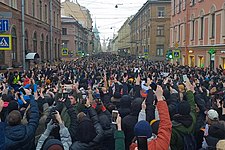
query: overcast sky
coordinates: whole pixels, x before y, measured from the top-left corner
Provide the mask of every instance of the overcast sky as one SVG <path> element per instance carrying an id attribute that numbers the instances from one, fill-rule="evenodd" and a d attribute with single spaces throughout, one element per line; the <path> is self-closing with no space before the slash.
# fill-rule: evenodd
<path id="1" fill-rule="evenodd" d="M 113 33 L 117 33 L 117 32 L 129 16 L 134 15 L 143 5 L 147 0 L 77 0 L 79 4 L 85 7 L 90 11 L 93 21 L 93 27 L 96 19 L 97 26 L 100 33 L 101 40 L 111 38 L 113 37 Z M 118 5 L 118 8 L 115 8 L 116 5 Z M 61 0 L 62 2 L 66 0 Z M 76 2 L 76 0 L 72 1 Z"/>

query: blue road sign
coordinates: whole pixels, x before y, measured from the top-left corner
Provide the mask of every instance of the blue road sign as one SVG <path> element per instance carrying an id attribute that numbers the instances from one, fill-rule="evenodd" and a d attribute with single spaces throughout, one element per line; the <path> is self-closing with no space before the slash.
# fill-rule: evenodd
<path id="1" fill-rule="evenodd" d="M 3 19 L 1 20 L 0 21 L 0 31 L 8 31 L 9 29 L 9 20 L 7 19 Z"/>
<path id="2" fill-rule="evenodd" d="M 11 50 L 12 46 L 12 44 L 11 35 L 0 35 L 0 50 Z"/>

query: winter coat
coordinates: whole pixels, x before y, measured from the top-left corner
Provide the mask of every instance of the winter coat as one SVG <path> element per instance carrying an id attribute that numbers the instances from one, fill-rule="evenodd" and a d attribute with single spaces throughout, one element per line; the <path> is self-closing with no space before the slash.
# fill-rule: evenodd
<path id="1" fill-rule="evenodd" d="M 166 102 L 162 101 L 160 101 L 157 103 L 157 107 L 159 111 L 160 122 L 159 127 L 157 138 L 155 138 L 152 140 L 148 142 L 148 150 L 168 150 L 170 145 L 170 141 L 172 130 L 172 122 L 171 124 L 168 108 Z M 137 146 L 137 144 L 136 143 L 132 143 L 131 147 L 130 145 L 130 150 L 134 150 Z"/>
<path id="2" fill-rule="evenodd" d="M 34 142 L 35 132 L 37 128 L 39 119 L 39 114 L 37 104 L 33 96 L 30 96 L 30 118 L 27 125 L 22 125 L 22 124 L 14 126 L 9 126 L 8 124 L 5 128 L 5 139 L 6 149 L 9 150 L 24 150 L 33 149 L 34 147 Z"/>
<path id="3" fill-rule="evenodd" d="M 142 100 L 141 98 L 137 98 L 132 102 L 131 107 L 131 113 L 122 119 L 122 128 L 124 132 L 125 136 L 125 141 L 126 149 L 129 150 L 129 145 L 131 144 L 134 137 L 134 130 L 135 124 L 136 124 L 138 120 L 138 116 L 141 109 Z"/>
<path id="4" fill-rule="evenodd" d="M 0 123 L 0 136 L 1 134 L 0 139 L 0 148 L 1 150 L 5 150 L 5 133 L 4 129 L 5 127 L 5 123 L 1 122 Z"/>
<path id="5" fill-rule="evenodd" d="M 125 140 L 124 132 L 122 131 L 115 131 L 114 135 L 115 141 L 115 150 L 125 150 L 125 145 L 124 138 Z"/>
<path id="6" fill-rule="evenodd" d="M 94 149 L 98 146 L 101 141 L 103 137 L 103 135 L 104 133 L 102 128 L 99 122 L 97 114 L 95 110 L 91 107 L 89 108 L 87 108 L 87 115 L 91 120 L 94 126 L 95 131 L 92 131 L 96 133 L 96 135 L 92 141 L 87 143 L 86 143 L 79 141 L 74 142 L 70 148 L 70 150 L 90 150 Z M 77 125 L 77 130 L 80 129 L 78 127 L 79 126 L 77 123 L 76 127 Z M 78 131 L 75 131 L 77 132 L 75 133 L 79 134 Z M 78 135 L 76 135 L 78 136 L 80 135 Z"/>
<path id="7" fill-rule="evenodd" d="M 208 146 L 214 148 L 215 148 L 217 143 L 218 143 L 219 140 L 221 140 L 225 139 L 225 123 L 224 121 L 220 121 L 220 122 L 212 124 L 213 125 L 209 126 L 208 136 L 206 136 L 206 139 L 205 137 Z"/>
<path id="8" fill-rule="evenodd" d="M 187 95 L 186 93 L 187 99 L 191 108 L 190 116 L 189 120 L 188 118 L 180 118 L 180 122 L 179 123 L 175 121 L 171 122 L 173 123 L 173 126 L 171 140 L 171 144 L 170 142 L 171 148 L 173 150 L 182 150 L 184 146 L 183 145 L 183 139 L 179 138 L 180 136 L 179 132 L 180 133 L 185 134 L 190 134 L 194 133 L 195 126 L 196 122 L 196 115 L 195 106 L 194 95 L 192 91 L 187 91 Z"/>
<path id="9" fill-rule="evenodd" d="M 109 111 L 107 110 L 103 111 L 98 114 L 99 121 L 102 127 L 104 132 L 104 136 L 100 145 L 101 145 L 101 147 L 105 150 L 115 150 L 115 143 L 113 135 L 114 135 L 114 127 L 111 123 L 111 115 Z"/>
<path id="10" fill-rule="evenodd" d="M 131 97 L 127 95 L 126 95 L 122 96 L 122 97 L 120 101 L 120 108 L 118 109 L 120 114 L 121 118 L 123 118 L 129 114 L 130 114 L 131 101 Z"/>

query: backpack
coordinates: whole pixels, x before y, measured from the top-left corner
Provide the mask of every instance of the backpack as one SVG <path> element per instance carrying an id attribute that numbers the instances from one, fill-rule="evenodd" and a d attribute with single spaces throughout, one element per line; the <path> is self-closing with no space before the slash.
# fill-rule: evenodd
<path id="1" fill-rule="evenodd" d="M 197 150 L 197 143 L 195 138 L 193 134 L 192 133 L 190 134 L 186 134 L 180 133 L 178 132 L 179 135 L 178 136 L 183 139 L 183 147 L 184 145 L 183 150 Z"/>
<path id="2" fill-rule="evenodd" d="M 197 148 L 197 143 L 195 137 L 194 138 L 193 134 L 187 134 L 183 136 L 184 148 L 184 150 L 196 150 Z"/>

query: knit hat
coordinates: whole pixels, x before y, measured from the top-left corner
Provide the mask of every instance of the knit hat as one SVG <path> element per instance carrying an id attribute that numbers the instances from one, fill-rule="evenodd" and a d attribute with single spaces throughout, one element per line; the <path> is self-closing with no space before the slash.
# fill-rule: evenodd
<path id="1" fill-rule="evenodd" d="M 219 119 L 219 115 L 218 115 L 217 111 L 216 111 L 212 109 L 210 109 L 207 113 L 208 118 L 211 120 L 218 120 Z"/>
<path id="2" fill-rule="evenodd" d="M 47 141 L 44 145 L 43 148 L 43 150 L 63 150 L 63 146 L 61 142 L 62 141 L 60 141 L 57 139 L 50 139 L 48 140 Z"/>
<path id="3" fill-rule="evenodd" d="M 140 121 L 137 123 L 136 124 L 134 130 L 135 137 L 136 136 L 147 136 L 147 138 L 150 138 L 152 135 L 152 129 L 150 125 L 147 121 L 143 120 L 141 121 Z"/>
<path id="4" fill-rule="evenodd" d="M 182 101 L 178 106 L 178 113 L 181 115 L 189 115 L 191 111 L 191 109 L 190 104 L 186 101 Z"/>

